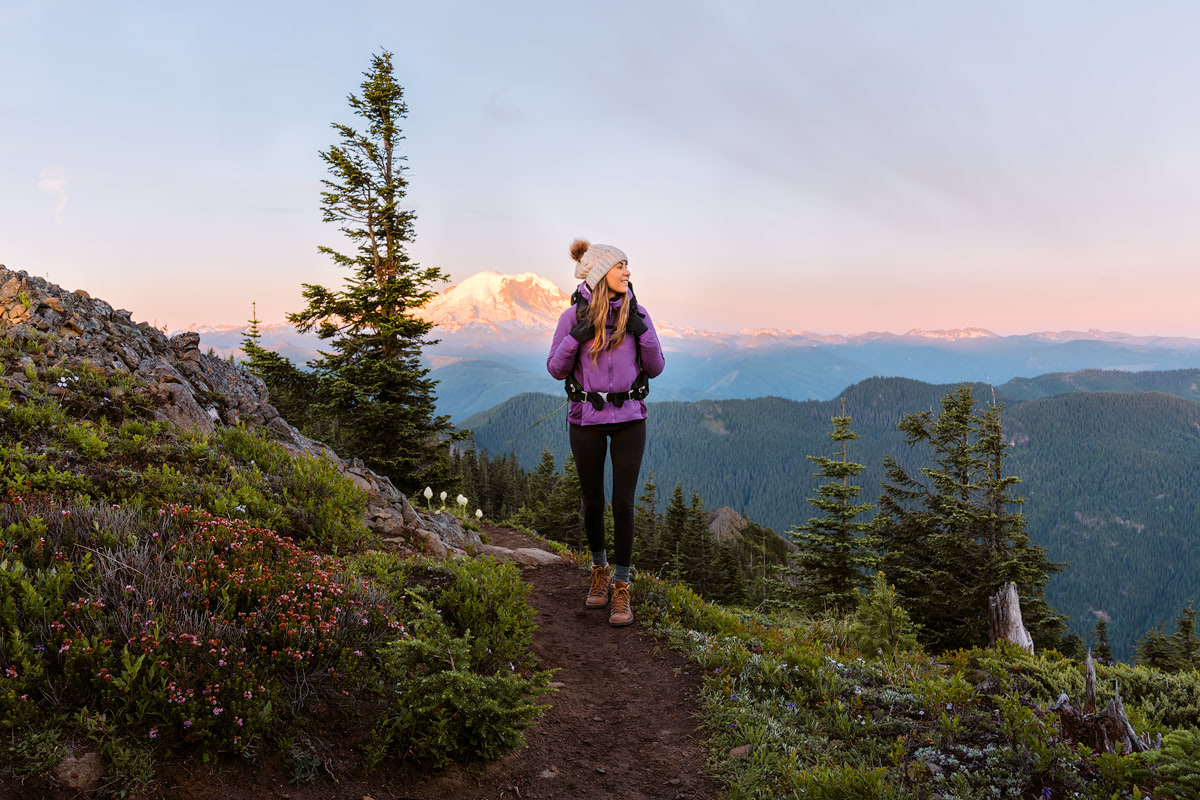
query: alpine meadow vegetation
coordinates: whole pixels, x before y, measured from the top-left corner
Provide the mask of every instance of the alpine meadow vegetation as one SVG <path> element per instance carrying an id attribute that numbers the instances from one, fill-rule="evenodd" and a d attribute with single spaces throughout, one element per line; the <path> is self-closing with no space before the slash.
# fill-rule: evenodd
<path id="1" fill-rule="evenodd" d="M 440 753 L 428 763 L 493 755 L 520 745 L 522 731 L 537 718 L 548 676 L 529 661 L 533 618 L 518 573 L 488 560 L 431 562 L 367 553 L 380 545 L 363 524 L 366 496 L 324 458 L 292 454 L 263 433 L 232 426 L 203 435 L 154 419 L 153 406 L 124 373 L 56 366 L 42 353 L 22 352 L 11 340 L 0 338 L 0 361 L 8 373 L 23 362 L 24 388 L 0 387 L 0 718 L 8 745 L 2 760 L 16 774 L 44 773 L 62 759 L 69 741 L 90 743 L 105 760 L 104 794 L 120 796 L 149 787 L 161 762 L 180 757 L 277 756 L 293 764 L 294 779 L 316 779 L 297 735 L 311 728 L 312 708 L 327 700 L 355 703 L 378 716 L 374 752 L 417 761 L 416 753 Z M 397 723 L 408 706 L 432 707 L 447 693 L 470 691 L 470 715 L 447 727 Z M 432 679 L 428 654 L 443 647 L 467 653 L 447 683 Z M 431 610 L 440 612 L 441 624 L 429 625 Z"/>

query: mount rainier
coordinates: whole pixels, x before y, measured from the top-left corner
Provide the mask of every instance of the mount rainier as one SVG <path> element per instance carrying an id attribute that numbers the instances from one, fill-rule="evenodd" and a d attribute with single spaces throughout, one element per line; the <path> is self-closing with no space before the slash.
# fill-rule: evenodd
<path id="1" fill-rule="evenodd" d="M 933 383 L 977 381 L 999 384 L 1012 378 L 1089 369 L 1134 371 L 1200 368 L 1200 340 L 1132 335 L 1098 330 L 1047 332 L 1002 337 L 981 328 L 848 335 L 822 334 L 801 330 L 759 329 L 727 333 L 676 327 L 656 315 L 655 324 L 667 356 L 667 370 L 653 382 L 650 401 L 716 399 L 779 396 L 797 400 L 832 399 L 847 386 L 870 377 L 905 377 Z M 532 273 L 509 275 L 485 270 L 448 287 L 417 313 L 437 325 L 431 335 L 440 341 L 425 349 L 425 357 L 437 386 L 438 411 L 458 421 L 525 391 L 561 394 L 562 387 L 545 372 L 545 359 L 559 314 L 569 305 L 569 295 L 548 278 Z M 302 365 L 316 355 L 321 343 L 313 336 L 302 336 L 285 323 L 260 326 L 263 344 Z M 244 326 L 198 326 L 203 346 L 223 356 L 238 351 Z"/>

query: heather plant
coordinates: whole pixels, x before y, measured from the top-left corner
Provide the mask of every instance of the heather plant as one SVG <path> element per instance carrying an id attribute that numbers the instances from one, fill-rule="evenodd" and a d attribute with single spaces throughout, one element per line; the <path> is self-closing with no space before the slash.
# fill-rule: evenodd
<path id="1" fill-rule="evenodd" d="M 103 709 L 106 730 L 143 741 L 199 743 L 209 750 L 245 750 L 296 714 L 313 691 L 332 691 L 379 643 L 402 629 L 383 592 L 346 573 L 336 559 L 307 552 L 275 533 L 185 507 L 173 507 L 154 514 L 76 502 L 62 505 L 49 500 L 10 498 L 0 504 L 0 622 L 6 634 L 0 640 L 0 718 L 16 732 L 45 727 L 79 709 Z M 54 697 L 49 709 L 34 698 Z"/>

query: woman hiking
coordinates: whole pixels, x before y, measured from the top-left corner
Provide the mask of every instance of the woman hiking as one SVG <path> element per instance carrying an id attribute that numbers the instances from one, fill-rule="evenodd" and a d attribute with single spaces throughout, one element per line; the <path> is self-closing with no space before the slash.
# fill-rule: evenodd
<path id="1" fill-rule="evenodd" d="M 620 627 L 633 623 L 629 585 L 634 535 L 634 501 L 646 439 L 646 407 L 643 399 L 649 391 L 648 380 L 661 374 L 665 363 L 662 349 L 649 314 L 635 299 L 626 255 L 618 248 L 577 239 L 569 248 L 580 284 L 572 299 L 573 305 L 560 316 L 546 365 L 554 378 L 565 380 L 570 406 L 568 413 L 569 438 L 581 486 L 584 524 L 593 566 L 585 607 L 600 610 L 611 604 L 608 624 Z M 611 455 L 612 468 L 615 568 L 611 574 L 605 545 L 604 514 L 604 469 L 606 452 Z"/>

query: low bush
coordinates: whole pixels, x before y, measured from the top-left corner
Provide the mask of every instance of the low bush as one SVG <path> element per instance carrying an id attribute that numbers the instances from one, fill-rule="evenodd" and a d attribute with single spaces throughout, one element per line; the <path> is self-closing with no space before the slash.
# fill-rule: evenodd
<path id="1" fill-rule="evenodd" d="M 522 732 L 536 721 L 543 708 L 534 699 L 546 690 L 549 672 L 517 673 L 514 665 L 501 669 L 487 669 L 477 657 L 484 639 L 468 631 L 456 636 L 442 616 L 427 600 L 414 598 L 415 617 L 411 622 L 408 635 L 383 646 L 383 673 L 390 681 L 392 703 L 386 717 L 377 725 L 370 760 L 375 765 L 388 753 L 416 762 L 439 766 L 454 761 L 475 758 L 493 758 L 524 743 Z"/>
<path id="2" fill-rule="evenodd" d="M 516 566 L 485 559 L 424 563 L 408 572 L 407 602 L 410 622 L 404 636 L 382 646 L 383 674 L 392 701 L 388 712 L 376 727 L 371 759 L 376 763 L 390 753 L 437 767 L 455 759 L 491 758 L 523 743 L 522 732 L 536 721 L 542 709 L 534 700 L 547 690 L 550 671 L 536 671 L 532 652 L 533 612 L 525 601 L 528 590 Z M 382 565 L 376 562 L 376 575 Z"/>

